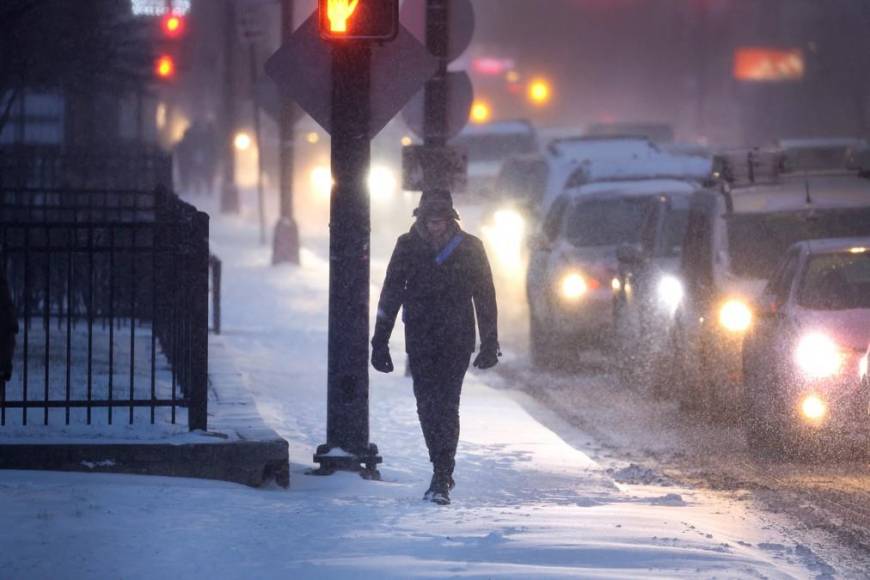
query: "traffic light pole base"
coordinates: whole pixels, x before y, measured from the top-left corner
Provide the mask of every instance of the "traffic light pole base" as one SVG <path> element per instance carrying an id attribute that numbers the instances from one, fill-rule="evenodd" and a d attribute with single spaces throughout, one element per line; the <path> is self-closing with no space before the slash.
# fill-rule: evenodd
<path id="1" fill-rule="evenodd" d="M 235 184 L 225 184 L 222 189 L 220 203 L 220 211 L 224 214 L 238 214 L 240 210 L 240 204 L 238 188 Z"/>
<path id="2" fill-rule="evenodd" d="M 319 446 L 313 460 L 321 466 L 316 469 L 310 470 L 305 474 L 320 476 L 331 475 L 338 471 L 358 472 L 363 479 L 380 481 L 381 477 L 377 467 L 383 460 L 379 453 L 376 444 L 370 444 L 367 450 L 362 453 L 350 453 L 339 447 L 332 447 L 325 444 Z"/>
<path id="3" fill-rule="evenodd" d="M 273 247 L 272 264 L 276 265 L 285 263 L 289 263 L 297 265 L 300 263 L 300 255 L 299 232 L 297 224 L 293 219 L 284 217 L 279 220 L 275 227 L 273 241 Z"/>

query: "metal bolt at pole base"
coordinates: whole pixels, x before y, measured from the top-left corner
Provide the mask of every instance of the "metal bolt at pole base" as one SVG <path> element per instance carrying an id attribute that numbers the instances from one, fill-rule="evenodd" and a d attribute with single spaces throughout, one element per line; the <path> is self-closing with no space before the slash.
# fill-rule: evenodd
<path id="1" fill-rule="evenodd" d="M 369 444 L 367 448 L 354 451 L 348 451 L 339 447 L 333 447 L 325 444 L 319 446 L 313 460 L 321 466 L 306 473 L 310 475 L 331 475 L 338 471 L 344 471 L 357 472 L 365 479 L 380 481 L 381 477 L 377 467 L 383 461 L 375 444 Z"/>

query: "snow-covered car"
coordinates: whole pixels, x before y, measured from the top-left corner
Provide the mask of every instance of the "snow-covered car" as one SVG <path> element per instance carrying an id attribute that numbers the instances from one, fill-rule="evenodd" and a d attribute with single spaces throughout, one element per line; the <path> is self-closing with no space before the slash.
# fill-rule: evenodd
<path id="1" fill-rule="evenodd" d="M 580 348 L 609 344 L 613 325 L 613 282 L 618 272 L 617 249 L 622 245 L 639 243 L 642 226 L 660 195 L 676 193 L 688 194 L 696 188 L 696 184 L 670 179 L 643 180 L 590 183 L 567 191 L 554 202 L 533 241 L 527 277 L 527 295 L 530 317 L 530 348 L 533 362 L 538 366 L 555 366 L 563 362 Z"/>
<path id="2" fill-rule="evenodd" d="M 530 122 L 522 120 L 494 122 L 478 125 L 469 125 L 457 136 L 450 141 L 450 145 L 456 148 L 466 155 L 468 163 L 466 193 L 472 200 L 486 199 L 492 196 L 498 174 L 504 161 L 512 156 L 537 153 L 539 145 L 536 130 Z"/>
<path id="3" fill-rule="evenodd" d="M 746 337 L 743 355 L 746 409 L 745 426 L 748 441 L 753 448 L 787 450 L 804 439 L 826 431 L 839 435 L 867 434 L 870 418 L 866 385 L 862 389 L 862 359 L 870 342 L 870 237 L 847 239 L 831 239 L 799 242 L 790 248 L 755 304 L 755 322 Z"/>
<path id="4" fill-rule="evenodd" d="M 618 273 L 612 282 L 615 334 L 619 366 L 635 383 L 648 383 L 654 369 L 652 364 L 666 347 L 675 312 L 682 300 L 683 288 L 679 273 L 680 265 L 680 254 L 688 220 L 690 194 L 671 192 L 660 194 L 652 205 L 640 232 L 640 240 L 638 245 L 627 244 L 617 249 Z"/>
<path id="5" fill-rule="evenodd" d="M 496 179 L 492 194 L 487 201 L 487 216 L 485 220 L 488 231 L 497 233 L 499 245 L 513 247 L 524 244 L 524 233 L 535 230 L 549 206 L 565 188 L 569 180 L 577 174 L 585 176 L 585 169 L 590 162 L 607 160 L 629 162 L 658 153 L 656 147 L 645 138 L 613 138 L 561 137 L 550 141 L 541 153 L 512 156 L 503 163 Z"/>
<path id="6" fill-rule="evenodd" d="M 863 171 L 841 168 L 791 172 L 783 171 L 782 151 L 752 152 L 732 156 L 718 164 L 718 172 L 727 179 L 720 192 L 706 191 L 695 193 L 690 202 L 689 221 L 681 255 L 681 273 L 684 295 L 675 317 L 669 354 L 657 362 L 659 383 L 673 392 L 684 406 L 710 415 L 735 420 L 740 417 L 743 407 L 743 369 L 742 348 L 745 335 L 753 327 L 755 316 L 752 307 L 781 258 L 792 244 L 803 240 L 870 235 L 870 180 Z"/>

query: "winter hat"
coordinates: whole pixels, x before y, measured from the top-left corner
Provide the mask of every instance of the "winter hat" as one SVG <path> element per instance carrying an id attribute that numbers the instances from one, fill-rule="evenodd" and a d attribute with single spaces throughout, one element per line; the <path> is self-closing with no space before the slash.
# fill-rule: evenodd
<path id="1" fill-rule="evenodd" d="M 413 212 L 414 217 L 423 219 L 434 217 L 440 217 L 446 219 L 460 219 L 458 214 L 454 208 L 451 199 L 450 192 L 445 190 L 433 190 L 424 192 L 419 205 Z"/>

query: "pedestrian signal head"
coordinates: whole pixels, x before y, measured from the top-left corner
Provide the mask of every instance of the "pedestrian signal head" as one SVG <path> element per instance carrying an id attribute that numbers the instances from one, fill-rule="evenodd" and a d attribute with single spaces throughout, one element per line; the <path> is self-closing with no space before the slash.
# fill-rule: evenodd
<path id="1" fill-rule="evenodd" d="M 319 27 L 321 36 L 328 40 L 392 40 L 397 35 L 399 26 L 399 11 L 398 0 L 318 0 L 318 9 Z"/>

